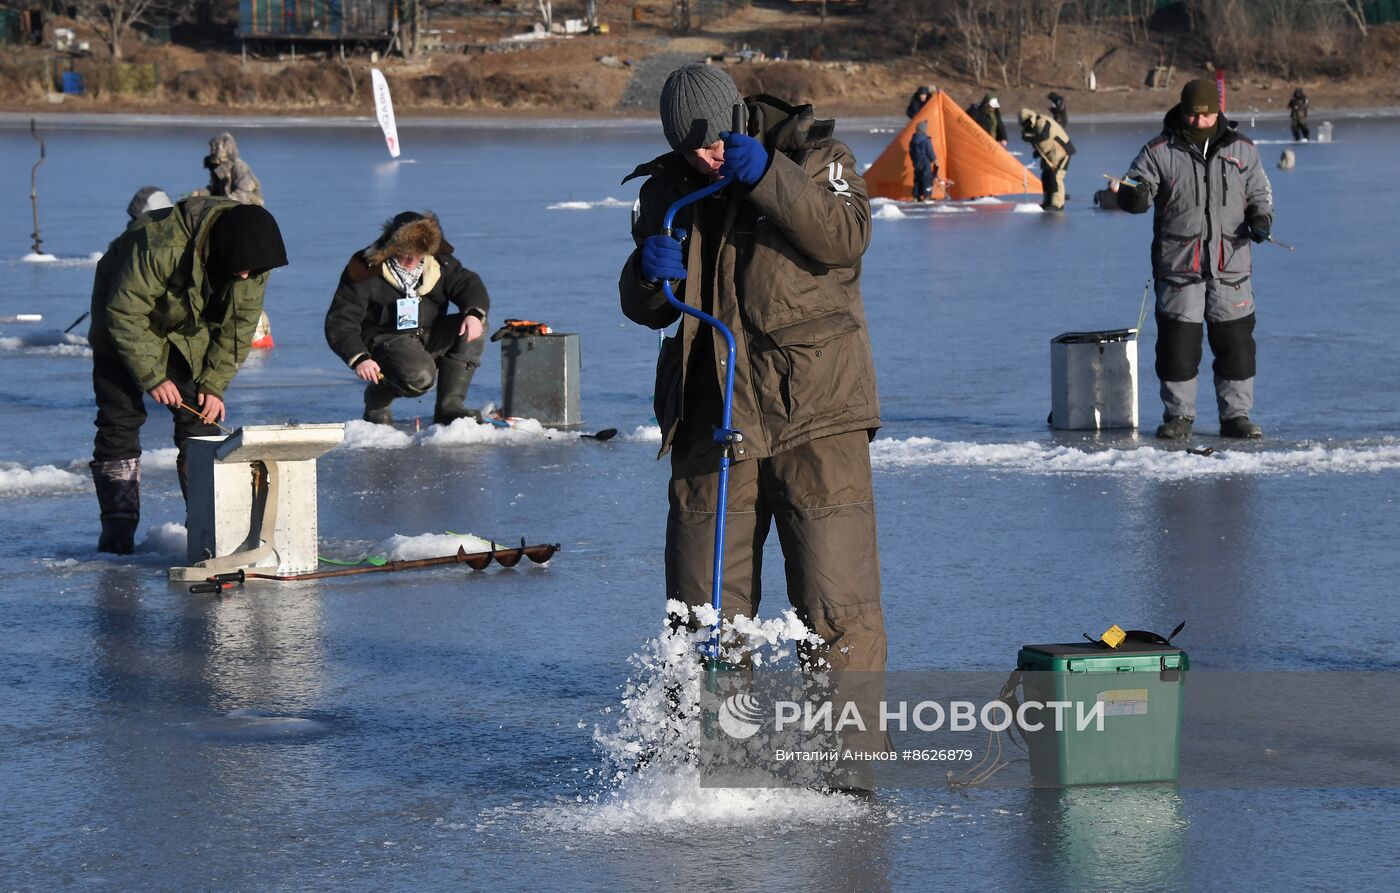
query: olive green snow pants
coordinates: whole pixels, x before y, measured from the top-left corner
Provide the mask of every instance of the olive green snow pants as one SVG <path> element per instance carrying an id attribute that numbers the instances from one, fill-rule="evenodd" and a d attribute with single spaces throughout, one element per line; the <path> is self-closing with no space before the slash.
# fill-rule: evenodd
<path id="1" fill-rule="evenodd" d="M 766 458 L 732 462 L 729 472 L 722 614 L 754 616 L 760 604 L 763 543 L 775 521 L 783 553 L 789 601 L 805 624 L 827 643 L 821 657 L 836 671 L 884 671 L 887 648 L 882 614 L 878 548 L 867 432 L 859 431 L 824 437 Z M 680 442 L 673 448 L 666 544 L 666 596 L 694 606 L 711 602 L 715 516 L 717 509 L 719 447 L 711 442 Z"/>

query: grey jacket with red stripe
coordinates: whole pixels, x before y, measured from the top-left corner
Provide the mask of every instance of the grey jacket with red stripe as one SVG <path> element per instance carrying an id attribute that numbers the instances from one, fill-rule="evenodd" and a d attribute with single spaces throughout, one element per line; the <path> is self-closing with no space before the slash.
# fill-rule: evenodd
<path id="1" fill-rule="evenodd" d="M 1140 214 L 1155 206 L 1152 264 L 1155 278 L 1180 283 L 1214 279 L 1236 283 L 1249 277 L 1253 268 L 1249 223 L 1272 224 L 1272 187 L 1262 167 L 1257 147 L 1222 116 L 1216 134 L 1207 142 L 1204 153 L 1179 135 L 1185 125 L 1176 107 L 1164 119 L 1164 133 L 1143 147 L 1127 174 L 1140 185 L 1119 190 L 1119 206 L 1125 210 Z"/>

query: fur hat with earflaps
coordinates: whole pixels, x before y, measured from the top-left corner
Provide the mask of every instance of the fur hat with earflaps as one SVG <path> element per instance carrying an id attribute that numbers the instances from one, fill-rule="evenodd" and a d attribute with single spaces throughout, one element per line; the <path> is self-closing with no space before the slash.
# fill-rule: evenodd
<path id="1" fill-rule="evenodd" d="M 364 251 L 365 260 L 371 265 L 382 264 L 393 256 L 406 255 L 421 257 L 453 253 L 452 246 L 444 240 L 438 218 L 431 212 L 417 212 L 408 211 L 399 214 L 385 223 L 381 236 Z"/>

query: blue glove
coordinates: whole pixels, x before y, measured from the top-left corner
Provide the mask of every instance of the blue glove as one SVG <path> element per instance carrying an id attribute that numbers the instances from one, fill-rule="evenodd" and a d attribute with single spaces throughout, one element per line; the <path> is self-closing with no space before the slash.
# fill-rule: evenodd
<path id="1" fill-rule="evenodd" d="M 735 179 L 746 184 L 755 184 L 763 177 L 767 170 L 771 160 L 769 153 L 759 141 L 747 135 L 725 131 L 720 133 L 724 146 L 724 160 L 719 172 L 722 177 Z"/>
<path id="2" fill-rule="evenodd" d="M 1271 234 L 1271 228 L 1269 220 L 1259 218 L 1248 224 L 1249 233 L 1251 240 L 1257 244 L 1269 241 Z"/>
<path id="3" fill-rule="evenodd" d="M 640 261 L 642 277 L 649 281 L 656 282 L 662 280 L 680 280 L 686 278 L 682 245 L 686 234 L 684 230 L 675 230 L 674 236 L 656 235 L 647 238 L 643 243 Z"/>

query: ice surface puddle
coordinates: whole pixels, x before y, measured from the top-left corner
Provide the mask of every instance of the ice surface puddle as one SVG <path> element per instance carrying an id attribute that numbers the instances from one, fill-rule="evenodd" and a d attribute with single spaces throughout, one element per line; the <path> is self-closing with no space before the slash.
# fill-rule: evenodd
<path id="1" fill-rule="evenodd" d="M 693 617 L 700 627 L 692 632 L 683 625 L 689 609 L 677 601 L 667 603 L 668 618 L 677 625 L 649 641 L 629 659 L 632 670 L 618 708 L 607 708 L 608 719 L 594 727 L 594 740 L 604 764 L 586 773 L 599 787 L 595 793 L 577 795 L 574 801 L 527 811 L 525 823 L 551 833 L 617 834 L 735 824 L 791 827 L 834 822 L 863 816 L 869 807 L 851 797 L 795 787 L 706 787 L 696 761 L 731 739 L 713 729 L 708 740 L 700 717 L 708 701 L 704 668 L 697 651 L 708 638 L 714 611 L 707 605 L 695 609 Z M 745 654 L 757 669 L 788 664 L 801 643 L 822 644 L 789 609 L 782 617 L 763 620 L 739 618 L 725 627 L 724 656 L 729 661 Z M 767 747 L 761 736 L 732 746 L 746 749 Z"/>
<path id="2" fill-rule="evenodd" d="M 871 446 L 872 465 L 878 470 L 944 466 L 959 466 L 1040 474 L 1088 474 L 1134 476 L 1163 481 L 1230 475 L 1339 474 L 1374 473 L 1400 469 L 1400 443 L 1390 438 L 1377 445 L 1305 445 L 1280 448 L 1217 449 L 1206 456 L 1180 449 L 1165 450 L 1148 446 L 1125 449 L 1088 450 L 1029 441 L 1018 443 L 973 443 L 914 437 L 905 439 L 877 439 Z"/>

